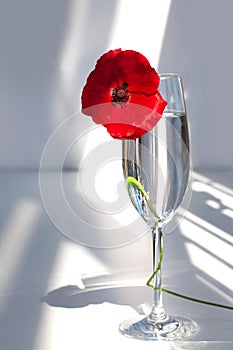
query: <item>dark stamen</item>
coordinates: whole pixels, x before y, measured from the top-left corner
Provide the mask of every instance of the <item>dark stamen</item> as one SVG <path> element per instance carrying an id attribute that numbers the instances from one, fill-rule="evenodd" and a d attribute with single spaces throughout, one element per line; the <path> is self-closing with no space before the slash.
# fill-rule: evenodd
<path id="1" fill-rule="evenodd" d="M 122 89 L 126 89 L 129 85 L 127 82 L 123 82 L 122 87 Z"/>
<path id="2" fill-rule="evenodd" d="M 127 82 L 123 82 L 122 86 L 116 86 L 116 88 L 112 90 L 112 104 L 116 106 L 117 107 L 124 107 L 128 104 L 126 103 L 128 100 L 130 95 L 127 89 L 128 85 L 129 86 Z"/>

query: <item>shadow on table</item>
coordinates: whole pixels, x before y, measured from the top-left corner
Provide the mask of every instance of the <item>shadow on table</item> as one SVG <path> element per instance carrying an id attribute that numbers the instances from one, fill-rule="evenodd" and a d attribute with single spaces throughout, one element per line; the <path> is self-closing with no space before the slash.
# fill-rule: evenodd
<path id="1" fill-rule="evenodd" d="M 145 288 L 145 286 L 131 286 L 119 285 L 115 286 L 89 287 L 82 289 L 75 285 L 67 285 L 52 291 L 42 298 L 42 302 L 44 302 L 51 306 L 55 307 L 74 308 L 79 308 L 87 306 L 91 304 L 99 304 L 107 302 L 120 305 L 130 305 L 137 313 L 141 314 L 145 314 L 150 310 L 152 297 L 150 288 Z"/>

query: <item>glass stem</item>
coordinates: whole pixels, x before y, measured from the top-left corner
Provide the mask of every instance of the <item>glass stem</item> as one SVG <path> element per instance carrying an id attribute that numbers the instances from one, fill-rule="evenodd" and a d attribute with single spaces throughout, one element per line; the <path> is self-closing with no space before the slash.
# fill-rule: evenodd
<path id="1" fill-rule="evenodd" d="M 162 272 L 160 267 L 159 269 L 154 277 L 153 283 L 154 289 L 154 297 L 152 309 L 150 316 L 151 319 L 156 322 L 163 321 L 167 318 L 163 305 L 162 284 Z M 158 267 L 158 266 L 161 262 L 161 257 L 163 253 L 163 235 L 162 226 L 163 225 L 159 224 L 157 226 L 152 229 L 153 249 L 153 271 L 155 271 Z"/>

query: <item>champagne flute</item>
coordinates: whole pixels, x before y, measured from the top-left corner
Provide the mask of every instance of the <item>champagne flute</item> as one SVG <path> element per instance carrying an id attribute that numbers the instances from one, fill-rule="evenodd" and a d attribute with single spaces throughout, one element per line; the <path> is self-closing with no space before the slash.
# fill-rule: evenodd
<path id="1" fill-rule="evenodd" d="M 122 334 L 130 337 L 148 340 L 168 339 L 166 340 L 180 339 L 195 332 L 196 324 L 191 320 L 181 317 L 174 317 L 168 316 L 163 306 L 162 293 L 162 278 L 161 267 L 163 251 L 163 239 L 164 227 L 169 222 L 182 201 L 188 183 L 190 163 L 188 124 L 181 76 L 177 74 L 161 74 L 160 79 L 160 85 L 159 90 L 163 97 L 168 103 L 159 122 L 150 132 L 135 140 L 123 140 L 123 169 L 127 184 L 131 201 L 139 213 L 151 228 L 153 245 L 153 269 L 154 273 L 148 282 L 154 289 L 154 299 L 152 309 L 149 315 L 139 321 L 126 321 L 121 324 L 119 329 Z"/>

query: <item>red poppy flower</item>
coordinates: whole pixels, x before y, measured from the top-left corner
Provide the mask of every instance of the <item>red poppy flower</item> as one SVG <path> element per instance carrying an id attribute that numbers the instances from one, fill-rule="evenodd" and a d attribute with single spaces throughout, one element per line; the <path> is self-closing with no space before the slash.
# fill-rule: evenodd
<path id="1" fill-rule="evenodd" d="M 87 115 L 91 116 L 94 122 L 105 126 L 112 137 L 120 139 L 134 139 L 142 136 L 154 127 L 161 117 L 167 102 L 163 100 L 158 90 L 160 79 L 154 68 L 151 67 L 149 62 L 143 55 L 138 52 L 130 50 L 123 51 L 120 49 L 109 51 L 100 57 L 96 64 L 95 69 L 91 72 L 83 89 L 82 96 L 82 112 Z"/>

